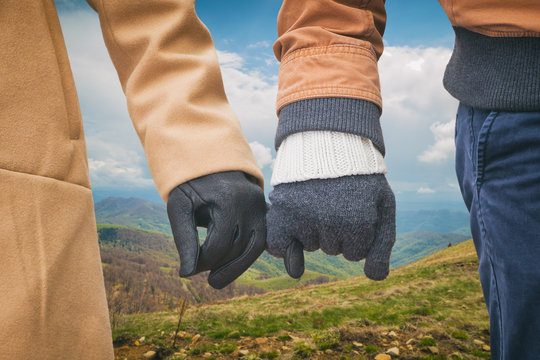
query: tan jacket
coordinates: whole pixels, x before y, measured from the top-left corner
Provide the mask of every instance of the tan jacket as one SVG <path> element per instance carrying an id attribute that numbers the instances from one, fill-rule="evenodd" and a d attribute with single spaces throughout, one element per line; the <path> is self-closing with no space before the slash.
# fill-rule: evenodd
<path id="1" fill-rule="evenodd" d="M 53 0 L 3 0 L 0 9 L 0 240 L 3 255 L 0 270 L 0 357 L 10 359 L 109 359 L 113 357 L 111 336 L 101 268 L 81 115 L 63 38 Z M 149 166 L 159 192 L 166 202 L 170 189 L 194 177 L 225 170 L 243 170 L 258 178 L 262 187 L 263 178 L 224 92 L 218 63 L 210 34 L 194 13 L 194 0 L 94 0 L 89 3 L 99 14 L 104 38 L 126 96 L 130 115 L 145 150 Z"/>
<path id="2" fill-rule="evenodd" d="M 284 0 L 278 19 L 278 39 L 274 45 L 275 56 L 281 61 L 279 75 L 277 113 L 286 105 L 301 100 L 326 97 L 340 97 L 360 99 L 370 101 L 382 108 L 377 62 L 383 51 L 382 37 L 386 21 L 385 0 Z M 540 7 L 537 0 L 439 0 L 454 27 L 462 27 L 477 33 L 494 37 L 540 37 Z"/>

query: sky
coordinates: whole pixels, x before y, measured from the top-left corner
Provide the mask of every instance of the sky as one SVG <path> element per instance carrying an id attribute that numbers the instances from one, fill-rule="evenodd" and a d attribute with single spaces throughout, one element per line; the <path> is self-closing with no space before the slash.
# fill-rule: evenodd
<path id="1" fill-rule="evenodd" d="M 383 113 L 381 120 L 386 148 L 387 177 L 396 195 L 399 207 L 464 209 L 454 171 L 454 125 L 457 102 L 442 87 L 442 77 L 452 49 L 454 36 L 450 23 L 436 0 L 386 0 L 388 21 L 384 38 L 385 50 L 379 62 L 383 102 Z M 97 15 L 83 0 L 56 0 L 58 10 L 79 96 L 83 116 L 94 196 L 97 201 L 108 196 L 139 197 L 155 201 L 161 201 L 150 176 L 142 147 L 130 121 L 121 87 L 104 45 Z M 227 96 L 240 121 L 245 135 L 265 176 L 265 193 L 271 192 L 270 180 L 275 152 L 273 146 L 277 120 L 275 113 L 278 64 L 271 48 L 277 37 L 276 18 L 281 4 L 280 0 L 197 0 L 196 5 L 197 12 L 212 34 L 218 54 Z"/>

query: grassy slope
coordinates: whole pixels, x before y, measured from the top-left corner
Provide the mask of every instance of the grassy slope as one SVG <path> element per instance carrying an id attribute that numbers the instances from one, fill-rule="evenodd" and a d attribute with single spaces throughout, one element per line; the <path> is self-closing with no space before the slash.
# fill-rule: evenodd
<path id="1" fill-rule="evenodd" d="M 382 282 L 374 282 L 362 277 L 352 278 L 332 283 L 290 290 L 283 290 L 257 296 L 240 298 L 191 308 L 186 312 L 181 327 L 183 331 L 177 355 L 172 359 L 199 358 L 207 351 L 207 358 L 235 358 L 237 347 L 256 355 L 252 359 L 272 357 L 271 353 L 283 358 L 305 357 L 335 359 L 361 358 L 373 359 L 376 354 L 398 345 L 403 359 L 488 358 L 490 353 L 472 340 L 488 341 L 488 320 L 477 275 L 477 261 L 472 242 L 468 241 L 443 250 L 411 265 L 392 271 L 388 279 Z M 128 358 L 139 351 L 158 348 L 161 344 L 170 346 L 172 342 L 170 334 L 176 328 L 177 316 L 173 313 L 127 316 L 124 328 L 114 330 L 113 334 L 116 339 L 145 336 L 147 342 L 141 347 L 126 346 L 117 349 L 117 353 Z M 196 343 L 191 343 L 191 337 L 199 333 L 202 338 Z M 396 337 L 389 337 L 388 330 L 396 331 Z M 461 355 L 449 356 L 458 350 Z"/>
<path id="2" fill-rule="evenodd" d="M 442 233 L 423 231 L 398 234 L 396 238 L 396 242 L 392 252 L 391 261 L 392 268 L 396 268 L 404 266 L 419 260 L 447 247 L 449 243 L 454 245 L 464 241 L 470 238 L 470 236 L 448 233 Z"/>
<path id="3" fill-rule="evenodd" d="M 311 253 L 305 253 L 305 260 L 306 272 L 299 284 L 286 275 L 282 259 L 277 259 L 265 252 L 248 271 L 236 281 L 242 283 L 257 286 L 267 290 L 284 289 L 301 285 L 322 275 L 328 275 L 330 280 L 338 278 L 344 279 L 353 276 L 363 275 L 364 261 L 358 262 L 351 262 L 346 260 L 341 256 L 329 256 L 319 250 Z M 449 243 L 456 244 L 466 240 L 467 236 L 456 234 L 445 234 L 423 231 L 398 234 L 391 258 L 391 264 L 392 268 L 402 267 L 447 247 Z M 268 275 L 273 277 L 270 279 L 261 279 Z"/>

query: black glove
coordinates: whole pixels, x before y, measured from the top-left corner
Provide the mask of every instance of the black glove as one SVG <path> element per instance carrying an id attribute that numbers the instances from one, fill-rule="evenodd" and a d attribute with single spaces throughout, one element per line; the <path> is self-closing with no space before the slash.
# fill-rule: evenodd
<path id="1" fill-rule="evenodd" d="M 272 204 L 267 214 L 267 247 L 270 254 L 284 259 L 286 270 L 292 278 L 300 278 L 304 271 L 304 259 L 303 250 L 314 251 L 320 248 L 326 253 L 332 255 L 342 254 L 347 260 L 356 261 L 366 258 L 364 270 L 367 277 L 374 280 L 382 280 L 388 276 L 391 250 L 395 241 L 395 200 L 394 195 L 383 174 L 349 176 L 327 179 L 316 179 L 298 182 L 278 184 L 269 195 Z"/>
<path id="2" fill-rule="evenodd" d="M 167 210 L 175 241 L 180 257 L 180 277 L 187 277 L 210 269 L 208 281 L 211 286 L 217 289 L 221 289 L 233 281 L 249 268 L 265 249 L 266 229 L 265 219 L 266 205 L 263 191 L 250 176 L 240 171 L 229 171 L 211 174 L 194 179 L 175 187 L 169 195 Z M 206 241 L 200 246 L 196 226 L 208 227 Z"/>

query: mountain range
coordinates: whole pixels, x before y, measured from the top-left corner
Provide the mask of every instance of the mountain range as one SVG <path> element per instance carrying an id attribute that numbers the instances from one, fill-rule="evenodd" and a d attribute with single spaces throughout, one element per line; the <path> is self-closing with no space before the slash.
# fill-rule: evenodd
<path id="1" fill-rule="evenodd" d="M 148 311 L 166 309 L 174 305 L 177 299 L 188 294 L 192 301 L 201 302 L 213 301 L 228 297 L 333 281 L 363 274 L 363 262 L 349 262 L 341 256 L 330 256 L 320 251 L 305 253 L 305 263 L 306 271 L 301 280 L 295 280 L 287 276 L 281 259 L 276 258 L 265 252 L 232 286 L 221 292 L 214 291 L 208 287 L 204 274 L 186 279 L 181 279 L 177 276 L 179 263 L 178 256 L 170 230 L 165 205 L 134 198 L 107 198 L 95 204 L 98 232 L 106 281 L 111 283 L 107 285 L 116 289 L 117 297 L 124 298 L 136 295 L 131 289 L 135 284 L 138 299 L 147 298 L 140 307 Z M 446 233 L 423 230 L 451 229 L 458 230 L 465 226 L 466 216 L 457 212 L 442 210 L 425 212 L 407 212 L 398 216 L 398 227 L 412 231 L 398 234 L 391 258 L 391 267 L 395 268 L 404 266 L 446 247 L 467 240 L 469 236 L 457 233 Z M 206 230 L 201 228 L 200 234 L 203 240 Z"/>

